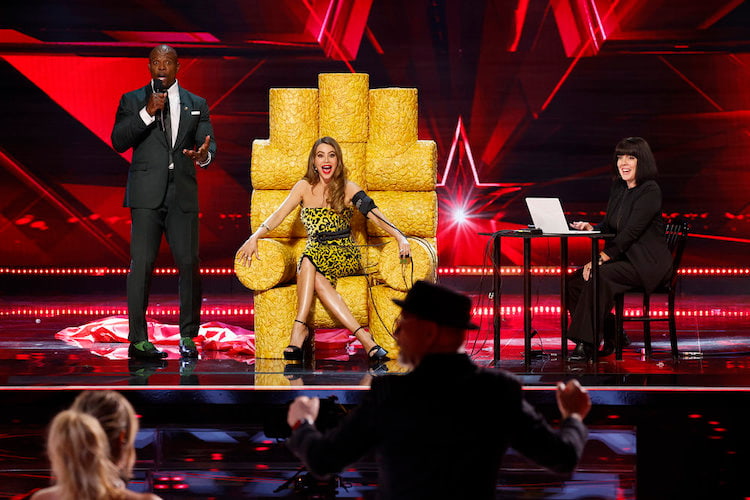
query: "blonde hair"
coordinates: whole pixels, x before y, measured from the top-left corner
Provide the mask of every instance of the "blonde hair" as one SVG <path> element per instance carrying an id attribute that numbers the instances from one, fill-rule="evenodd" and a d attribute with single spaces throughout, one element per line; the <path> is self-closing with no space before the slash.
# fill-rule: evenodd
<path id="1" fill-rule="evenodd" d="M 125 491 L 118 469 L 111 461 L 108 441 L 103 429 L 98 420 L 92 416 L 75 410 L 64 410 L 53 419 L 49 432 L 48 441 L 48 451 L 53 473 L 56 478 L 61 498 L 65 500 L 85 500 L 116 499 L 124 497 Z"/>
<path id="2" fill-rule="evenodd" d="M 317 140 L 314 144 L 309 154 L 307 170 L 303 178 L 309 183 L 314 186 L 320 182 L 320 176 L 314 164 L 316 151 L 320 144 L 327 144 L 334 148 L 338 162 L 338 165 L 333 175 L 329 189 L 328 199 L 326 200 L 333 210 L 340 213 L 346 206 L 345 199 L 345 190 L 347 182 L 347 177 L 341 148 L 336 140 L 328 136 L 324 136 Z"/>
<path id="3" fill-rule="evenodd" d="M 132 469 L 135 463 L 134 441 L 138 430 L 138 421 L 133 407 L 127 399 L 118 392 L 104 390 L 100 391 L 83 391 L 76 398 L 71 406 L 72 410 L 88 414 L 96 418 L 99 422 L 108 439 L 111 461 L 119 467 L 123 479 L 129 479 L 132 475 Z"/>

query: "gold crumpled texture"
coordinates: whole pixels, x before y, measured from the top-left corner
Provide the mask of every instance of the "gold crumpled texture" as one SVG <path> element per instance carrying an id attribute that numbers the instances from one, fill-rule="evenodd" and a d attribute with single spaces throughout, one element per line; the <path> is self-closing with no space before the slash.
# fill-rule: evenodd
<path id="1" fill-rule="evenodd" d="M 263 222 L 279 207 L 289 194 L 289 190 L 254 190 L 251 199 L 251 231 L 256 231 L 261 223 Z M 299 216 L 300 209 L 298 205 L 292 211 L 283 221 L 268 234 L 268 236 L 280 238 L 293 237 L 306 237 L 307 235 Z"/>
<path id="2" fill-rule="evenodd" d="M 296 292 L 297 284 L 293 284 L 254 292 L 256 357 L 267 358 L 282 358 L 284 348 L 288 345 L 292 324 L 296 315 L 297 299 Z M 368 325 L 368 285 L 366 276 L 351 276 L 339 278 L 336 288 L 354 316 L 357 322 L 363 325 Z M 316 296 L 314 300 L 308 323 L 314 328 L 341 328 L 341 324 L 331 316 Z"/>
<path id="3" fill-rule="evenodd" d="M 341 145 L 349 179 L 366 190 L 389 220 L 408 236 L 427 238 L 426 243 L 411 238 L 413 265 L 401 265 L 394 239 L 356 212 L 352 222 L 352 235 L 356 244 L 361 246 L 364 270 L 379 284 L 369 289 L 367 276 L 340 277 L 337 289 L 359 323 L 368 326 L 376 341 L 396 357 L 399 351 L 391 333 L 400 309 L 390 299 L 402 298 L 414 279 L 434 279 L 437 265 L 431 249 L 436 248 L 437 212 L 436 180 L 437 150 L 435 141 L 418 141 L 418 90 L 411 88 L 369 89 L 368 74 L 319 74 L 318 89 L 271 89 L 269 96 L 269 140 L 253 140 L 251 163 L 253 190 L 251 205 L 251 228 L 254 232 L 284 200 L 292 187 L 305 173 L 310 147 L 317 138 L 327 135 L 336 139 Z M 241 282 L 255 291 L 256 356 L 260 361 L 257 385 L 289 385 L 280 363 L 263 364 L 264 358 L 282 358 L 296 313 L 296 284 L 284 284 L 293 279 L 307 236 L 299 217 L 298 207 L 258 245 L 263 260 L 244 266 L 235 261 L 235 270 Z M 325 309 L 316 297 L 307 323 L 317 328 L 341 326 Z M 396 362 L 390 362 L 389 371 L 404 371 Z"/>
<path id="4" fill-rule="evenodd" d="M 306 171 L 310 145 L 304 150 L 294 153 L 288 153 L 276 147 L 268 140 L 256 139 L 252 143 L 251 161 L 252 185 L 254 190 L 290 190 L 296 182 L 302 178 Z"/>
<path id="5" fill-rule="evenodd" d="M 389 351 L 389 358 L 394 359 L 397 357 L 399 349 L 393 336 L 393 332 L 395 327 L 395 322 L 401 312 L 401 308 L 391 301 L 394 299 L 404 299 L 406 293 L 391 288 L 385 285 L 378 285 L 370 287 L 371 300 L 369 304 L 369 315 L 371 319 L 369 328 L 377 344 Z"/>
<path id="6" fill-rule="evenodd" d="M 266 387 L 275 386 L 291 386 L 291 381 L 285 376 L 284 371 L 287 364 L 292 362 L 281 359 L 272 359 L 256 357 L 254 368 L 254 385 Z"/>
<path id="7" fill-rule="evenodd" d="M 255 312 L 254 323 L 256 358 L 283 358 L 283 351 L 289 342 L 292 324 L 296 314 L 297 301 L 296 292 L 296 285 L 287 285 L 273 288 L 263 291 L 254 291 L 254 306 Z"/>
<path id="8" fill-rule="evenodd" d="M 430 140 L 415 141 L 408 149 L 395 156 L 389 145 L 385 144 L 367 144 L 367 152 L 366 181 L 369 189 L 375 191 L 431 191 L 435 189 L 437 165 L 437 147 L 435 142 Z"/>
<path id="9" fill-rule="evenodd" d="M 383 88 L 369 90 L 369 143 L 386 146 L 391 149 L 391 155 L 399 155 L 418 140 L 418 113 L 417 88 Z"/>
<path id="10" fill-rule="evenodd" d="M 235 255 L 234 266 L 236 276 L 243 285 L 252 290 L 266 290 L 281 283 L 289 281 L 294 277 L 296 268 L 292 244 L 268 238 L 261 238 L 258 242 L 258 250 L 261 260 L 254 256 L 249 266 L 239 259 L 238 254 Z"/>
<path id="11" fill-rule="evenodd" d="M 426 238 L 422 239 L 408 238 L 410 243 L 411 258 L 408 263 L 402 264 L 399 256 L 397 243 L 393 237 L 385 238 L 372 238 L 371 242 L 377 250 L 377 256 L 368 254 L 368 258 L 377 259 L 377 271 L 375 277 L 394 289 L 406 292 L 412 287 L 415 281 L 420 280 L 435 281 L 437 265 L 436 238 Z"/>
<path id="12" fill-rule="evenodd" d="M 298 265 L 307 242 L 307 238 L 291 238 L 290 241 L 292 245 L 292 250 L 294 258 L 295 265 Z"/>
<path id="13" fill-rule="evenodd" d="M 366 276 L 349 276 L 339 278 L 337 282 L 336 289 L 343 299 L 349 309 L 358 323 L 366 326 L 368 323 L 368 285 Z M 316 294 L 314 299 L 312 311 L 312 323 L 317 328 L 337 328 L 342 327 L 341 323 L 330 314 L 320 301 Z"/>
<path id="14" fill-rule="evenodd" d="M 342 150 L 342 154 L 346 168 L 347 178 L 365 190 L 367 189 L 366 177 L 367 153 L 367 144 L 356 142 L 338 142 Z"/>
<path id="15" fill-rule="evenodd" d="M 318 126 L 319 96 L 318 89 L 310 88 L 271 88 L 269 92 L 269 137 L 272 145 L 287 154 L 309 153 L 309 149 L 318 137 Z"/>
<path id="16" fill-rule="evenodd" d="M 412 192 L 382 191 L 375 192 L 371 190 L 370 195 L 388 220 L 408 236 L 435 237 L 437 228 L 437 197 L 435 191 Z M 388 235 L 371 221 L 367 220 L 367 233 L 372 236 L 386 236 Z"/>
<path id="17" fill-rule="evenodd" d="M 318 78 L 319 94 L 319 135 L 332 137 L 340 142 L 367 142 L 368 138 L 369 78 L 369 74 L 359 73 L 352 74 L 342 73 L 321 73 Z"/>

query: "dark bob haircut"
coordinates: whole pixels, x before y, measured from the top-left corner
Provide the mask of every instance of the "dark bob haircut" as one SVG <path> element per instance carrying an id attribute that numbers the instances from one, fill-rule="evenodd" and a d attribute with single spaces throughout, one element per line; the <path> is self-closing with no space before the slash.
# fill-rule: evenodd
<path id="1" fill-rule="evenodd" d="M 630 137 L 622 139 L 617 145 L 613 157 L 613 179 L 620 179 L 619 171 L 617 165 L 617 158 L 621 155 L 627 155 L 637 157 L 636 178 L 636 184 L 639 185 L 648 180 L 656 180 L 658 176 L 658 172 L 655 159 L 648 143 L 642 137 Z"/>

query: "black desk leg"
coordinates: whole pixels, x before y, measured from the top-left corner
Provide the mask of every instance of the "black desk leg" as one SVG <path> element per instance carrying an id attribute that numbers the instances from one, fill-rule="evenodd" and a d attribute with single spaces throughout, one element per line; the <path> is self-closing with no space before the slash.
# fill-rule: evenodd
<path id="1" fill-rule="evenodd" d="M 493 292 L 493 339 L 494 343 L 493 348 L 493 363 L 498 364 L 500 357 L 500 346 L 501 308 L 501 295 L 500 291 L 501 269 L 501 238 L 497 233 L 493 237 L 493 284 L 492 288 Z"/>
<path id="2" fill-rule="evenodd" d="M 532 330 L 531 323 L 531 238 L 523 238 L 523 279 L 524 311 L 524 355 L 525 365 L 528 366 L 531 360 L 531 334 Z"/>
<path id="3" fill-rule="evenodd" d="M 560 237 L 560 255 L 561 261 L 560 268 L 561 278 L 560 276 L 561 320 L 561 353 L 563 360 L 567 360 L 567 346 L 568 316 L 566 307 L 567 297 L 568 262 L 568 237 Z"/>
<path id="4" fill-rule="evenodd" d="M 592 237 L 591 240 L 591 260 L 592 264 L 591 269 L 592 288 L 593 300 L 593 311 L 592 326 L 594 334 L 593 362 L 595 365 L 598 361 L 599 340 L 599 313 L 600 309 L 599 298 L 599 293 L 598 289 L 599 285 L 598 246 L 598 238 Z"/>

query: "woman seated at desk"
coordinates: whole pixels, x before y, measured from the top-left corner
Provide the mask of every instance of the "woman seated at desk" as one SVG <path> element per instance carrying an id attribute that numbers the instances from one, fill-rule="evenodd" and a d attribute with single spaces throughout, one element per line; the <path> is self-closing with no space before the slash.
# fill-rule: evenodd
<path id="1" fill-rule="evenodd" d="M 613 162 L 613 180 L 605 217 L 603 221 L 595 225 L 585 222 L 576 222 L 569 224 L 576 230 L 595 230 L 616 235 L 606 243 L 599 255 L 599 324 L 603 332 L 603 346 L 597 355 L 606 357 L 614 352 L 615 319 L 611 312 L 616 295 L 638 286 L 650 292 L 669 277 L 672 269 L 672 257 L 666 243 L 664 222 L 662 218 L 662 194 L 656 179 L 658 174 L 655 159 L 647 142 L 639 137 L 630 137 L 622 140 L 616 145 Z M 576 343 L 576 347 L 570 354 L 568 360 L 576 362 L 591 360 L 594 349 L 600 348 L 595 343 L 592 312 L 594 298 L 591 278 L 591 261 L 568 280 L 567 307 L 572 316 L 567 336 Z M 622 345 L 627 345 L 627 339 L 623 339 Z"/>

